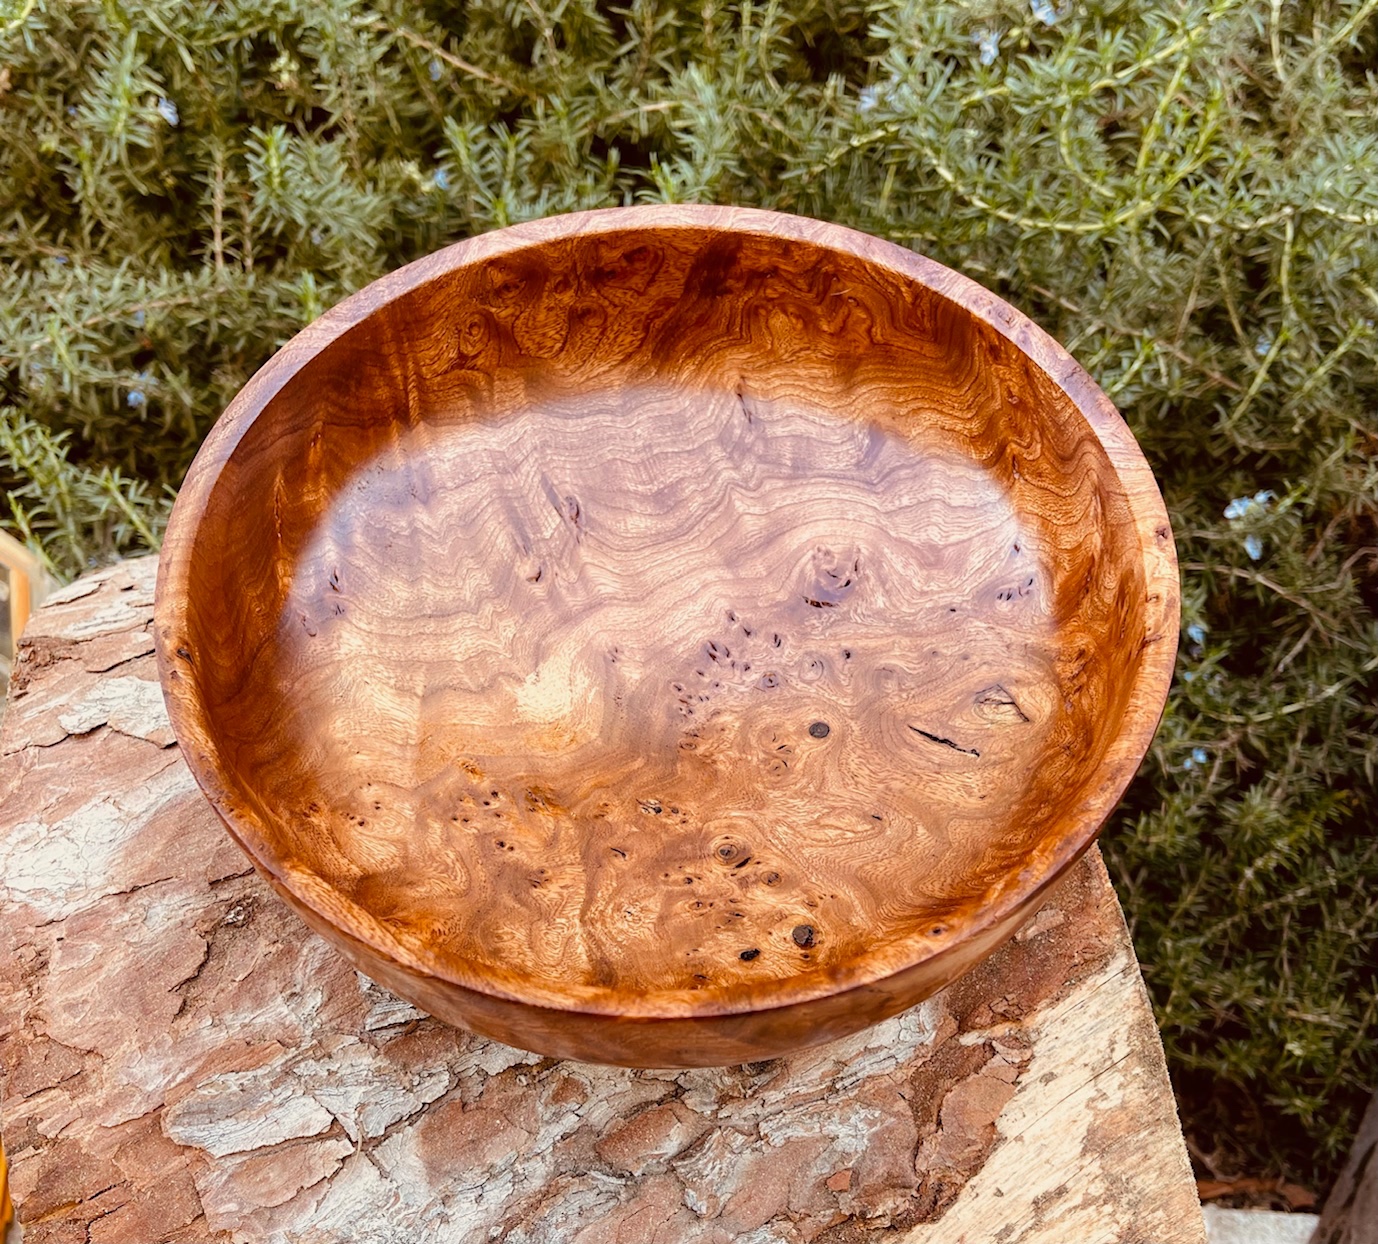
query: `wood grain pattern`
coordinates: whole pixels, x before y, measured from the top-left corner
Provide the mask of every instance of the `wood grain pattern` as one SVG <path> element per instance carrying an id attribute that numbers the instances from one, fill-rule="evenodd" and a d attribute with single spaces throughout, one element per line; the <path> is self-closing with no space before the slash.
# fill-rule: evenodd
<path id="1" fill-rule="evenodd" d="M 287 901 L 369 973 L 438 1015 L 541 1052 L 647 1066 L 739 1062 L 837 1036 L 911 1006 L 992 950 L 1093 837 L 1148 745 L 1169 680 L 1179 608 L 1171 533 L 1152 476 L 1114 408 L 1050 339 L 987 292 L 905 251 L 836 227 L 746 210 L 667 207 L 563 217 L 467 241 L 370 286 L 293 340 L 240 394 L 197 457 L 167 531 L 156 607 L 160 668 L 172 721 L 194 773 L 235 836 Z"/>
<path id="2" fill-rule="evenodd" d="M 1093 846 L 1052 889 L 1037 915 L 994 955 L 920 1006 L 856 1035 L 785 1058 L 720 1069 L 636 1070 L 548 1059 L 491 1042 L 426 1016 L 358 973 L 276 899 L 223 829 L 179 755 L 158 696 L 152 644 L 154 560 L 141 559 L 86 577 L 34 616 L 0 743 L 0 1116 L 26 1244 L 463 1244 L 483 1240 L 563 1244 L 1204 1244 L 1202 1222 L 1157 1033 L 1114 892 Z"/>

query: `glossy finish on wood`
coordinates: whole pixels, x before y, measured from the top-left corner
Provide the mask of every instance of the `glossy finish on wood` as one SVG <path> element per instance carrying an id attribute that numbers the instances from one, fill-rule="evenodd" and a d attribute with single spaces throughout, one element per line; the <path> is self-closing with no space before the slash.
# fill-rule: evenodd
<path id="1" fill-rule="evenodd" d="M 541 1053 L 638 1065 L 697 1065 L 755 1060 L 853 1031 L 925 998 L 1000 943 L 1092 839 L 1142 758 L 1161 712 L 1174 656 L 1179 601 L 1171 531 L 1151 473 L 1116 411 L 1067 355 L 1024 317 L 962 277 L 890 244 L 819 222 L 739 209 L 668 207 L 595 212 L 523 225 L 461 243 L 382 279 L 328 313 L 285 347 L 237 397 L 198 455 L 173 513 L 162 556 L 156 618 L 160 671 L 173 724 L 196 780 L 276 891 L 369 974 L 439 1016 Z"/>

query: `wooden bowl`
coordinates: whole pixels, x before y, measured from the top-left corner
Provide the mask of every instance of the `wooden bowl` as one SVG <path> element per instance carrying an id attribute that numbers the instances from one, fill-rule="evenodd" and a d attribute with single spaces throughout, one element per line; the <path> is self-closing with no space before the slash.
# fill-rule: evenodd
<path id="1" fill-rule="evenodd" d="M 505 1042 L 561 1057 L 646 1066 L 717 1065 L 765 1058 L 856 1031 L 928 996 L 1003 942 L 1096 835 L 1149 746 L 1170 683 L 1179 613 L 1174 543 L 1152 475 L 1120 415 L 1071 358 L 1029 320 L 971 281 L 894 245 L 840 227 L 755 210 L 673 206 L 607 210 L 528 223 L 465 241 L 383 278 L 328 312 L 283 348 L 238 394 L 196 457 L 168 526 L 156 598 L 159 666 L 173 725 L 193 773 L 236 840 L 282 897 L 365 973 L 434 1014 Z"/>

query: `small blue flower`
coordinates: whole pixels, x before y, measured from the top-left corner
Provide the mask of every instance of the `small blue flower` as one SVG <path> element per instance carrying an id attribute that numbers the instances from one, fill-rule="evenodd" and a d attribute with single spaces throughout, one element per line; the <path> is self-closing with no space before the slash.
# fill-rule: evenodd
<path id="1" fill-rule="evenodd" d="M 860 112 L 868 112 L 874 110 L 881 100 L 880 88 L 876 86 L 867 86 L 862 88 L 859 94 L 857 107 Z"/>
<path id="2" fill-rule="evenodd" d="M 1204 748 L 1198 746 L 1192 749 L 1191 757 L 1195 764 L 1199 766 L 1208 763 L 1208 754 Z"/>
<path id="3" fill-rule="evenodd" d="M 988 31 L 972 36 L 979 49 L 979 61 L 981 65 L 988 66 L 994 63 L 998 56 L 1002 37 L 1000 31 Z"/>
<path id="4" fill-rule="evenodd" d="M 146 313 L 144 309 L 140 308 L 133 313 L 132 320 L 135 327 L 141 329 L 145 326 L 146 318 Z"/>
<path id="5" fill-rule="evenodd" d="M 157 102 L 156 109 L 169 126 L 178 126 L 180 119 L 180 115 L 176 103 L 164 97 L 160 97 Z"/>
<path id="6" fill-rule="evenodd" d="M 1191 770 L 1194 766 L 1194 762 L 1192 758 L 1189 757 L 1183 761 L 1182 768 L 1185 770 Z"/>
<path id="7" fill-rule="evenodd" d="M 1261 540 L 1257 535 L 1250 533 L 1244 538 L 1244 547 L 1247 554 L 1252 561 L 1258 561 L 1262 557 L 1263 551 L 1263 544 Z"/>
<path id="8" fill-rule="evenodd" d="M 1190 682 L 1194 680 L 1196 676 L 1194 671 L 1190 670 L 1185 670 L 1181 673 L 1181 677 L 1184 682 Z"/>
<path id="9" fill-rule="evenodd" d="M 1190 640 L 1195 644 L 1200 645 L 1204 643 L 1206 634 L 1206 628 L 1201 623 L 1193 623 L 1187 627 L 1187 634 Z"/>
<path id="10" fill-rule="evenodd" d="M 432 81 L 439 81 L 442 74 L 442 65 L 438 58 L 432 58 L 428 65 L 428 73 Z"/>
<path id="11" fill-rule="evenodd" d="M 324 239 L 324 235 L 321 229 L 317 228 L 313 228 L 310 235 L 310 240 L 312 244 L 317 246 L 321 245 Z"/>
<path id="12" fill-rule="evenodd" d="M 1064 14 L 1056 10 L 1050 0 L 1031 0 L 1030 6 L 1033 16 L 1044 25 L 1053 26 Z"/>
<path id="13" fill-rule="evenodd" d="M 1228 503 L 1223 512 L 1225 518 L 1232 521 L 1244 517 L 1253 509 L 1263 509 L 1275 498 L 1275 494 L 1270 490 L 1262 490 L 1250 497 L 1240 497 L 1233 499 Z"/>
<path id="14" fill-rule="evenodd" d="M 433 184 L 440 191 L 445 192 L 450 189 L 451 183 L 448 173 L 443 168 L 436 170 L 433 176 Z"/>
<path id="15" fill-rule="evenodd" d="M 1257 339 L 1254 346 L 1255 353 L 1261 357 L 1266 356 L 1273 347 L 1274 343 L 1274 339 L 1271 335 L 1265 334 L 1261 334 Z"/>
<path id="16" fill-rule="evenodd" d="M 53 262 L 60 266 L 68 264 L 68 256 L 64 254 L 58 254 L 53 257 Z"/>
<path id="17" fill-rule="evenodd" d="M 133 389 L 127 394 L 126 401 L 127 406 L 131 408 L 137 408 L 143 406 L 146 400 L 144 392 L 138 389 Z"/>

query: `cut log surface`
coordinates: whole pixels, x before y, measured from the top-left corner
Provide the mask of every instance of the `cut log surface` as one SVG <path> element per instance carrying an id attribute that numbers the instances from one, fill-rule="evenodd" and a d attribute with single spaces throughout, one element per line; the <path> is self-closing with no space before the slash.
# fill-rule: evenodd
<path id="1" fill-rule="evenodd" d="M 1203 1244 L 1203 1226 L 1150 1011 L 1115 896 L 1094 847 L 1010 944 L 926 1003 L 859 1034 L 792 1057 L 724 1069 L 634 1070 L 538 1058 L 433 1020 L 365 978 L 302 924 L 252 871 L 193 782 L 167 727 L 152 657 L 152 559 L 124 564 L 80 581 L 34 615 L 21 654 L 0 747 L 0 1062 L 5 1070 L 0 1120 L 12 1164 L 12 1185 L 27 1244 L 188 1242 L 507 1241 L 511 1244 L 854 1244 L 865 1241 L 916 1244 Z"/>

